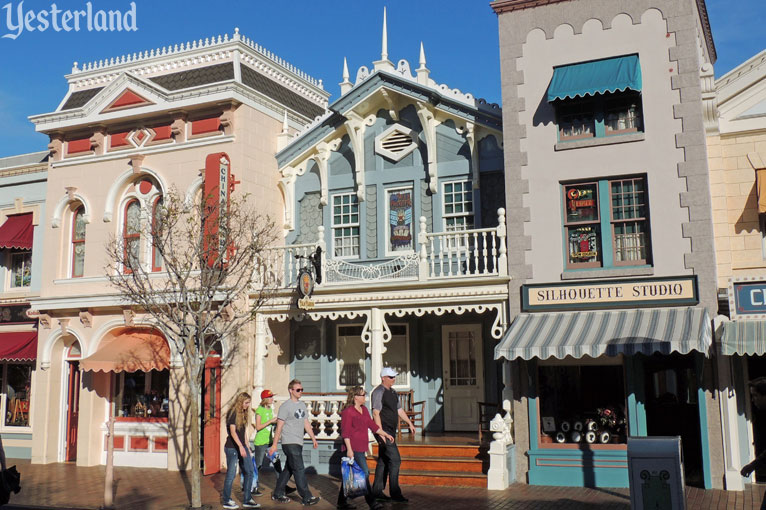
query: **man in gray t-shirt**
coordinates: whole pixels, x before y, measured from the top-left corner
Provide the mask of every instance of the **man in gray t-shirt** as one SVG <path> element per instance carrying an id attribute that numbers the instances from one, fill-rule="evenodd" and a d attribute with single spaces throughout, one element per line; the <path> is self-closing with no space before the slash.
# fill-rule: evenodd
<path id="1" fill-rule="evenodd" d="M 269 450 L 269 456 L 276 452 L 278 442 L 282 442 L 282 447 L 287 459 L 286 466 L 279 475 L 272 497 L 273 500 L 284 503 L 291 501 L 285 494 L 286 485 L 291 475 L 295 478 L 296 486 L 305 506 L 314 505 L 319 501 L 319 497 L 313 496 L 309 489 L 305 474 L 305 469 L 302 456 L 304 432 L 308 434 L 312 441 L 314 449 L 318 448 L 318 444 L 310 423 L 306 405 L 299 401 L 303 391 L 302 383 L 296 379 L 290 382 L 288 386 L 290 398 L 280 406 L 277 416 L 277 425 L 272 446 Z"/>

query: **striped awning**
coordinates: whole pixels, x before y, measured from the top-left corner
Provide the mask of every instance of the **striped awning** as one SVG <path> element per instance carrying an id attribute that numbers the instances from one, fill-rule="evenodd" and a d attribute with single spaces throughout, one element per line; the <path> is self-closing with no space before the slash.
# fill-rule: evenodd
<path id="1" fill-rule="evenodd" d="M 520 358 L 527 360 L 536 357 L 542 359 L 553 357 L 561 359 L 567 356 L 578 358 L 585 356 L 597 357 L 604 354 L 611 356 L 619 354 L 631 355 L 638 353 L 649 355 L 656 352 L 667 354 L 676 351 L 684 355 L 694 349 L 705 354 L 712 342 L 711 322 L 705 308 L 681 308 L 645 309 L 519 314 L 495 350 L 495 359 L 505 358 L 509 360 Z"/>
<path id="2" fill-rule="evenodd" d="M 720 339 L 720 345 L 721 353 L 725 355 L 761 355 L 766 354 L 766 321 L 762 320 L 737 320 L 723 323 L 723 332 Z"/>

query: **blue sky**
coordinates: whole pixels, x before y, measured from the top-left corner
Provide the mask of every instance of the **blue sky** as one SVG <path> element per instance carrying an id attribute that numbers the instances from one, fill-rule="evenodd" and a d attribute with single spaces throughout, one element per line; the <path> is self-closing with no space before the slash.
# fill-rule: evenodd
<path id="1" fill-rule="evenodd" d="M 244 35 L 323 82 L 335 99 L 339 93 L 343 56 L 347 57 L 353 81 L 357 69 L 379 58 L 383 5 L 388 7 L 389 57 L 394 62 L 404 58 L 417 68 L 419 44 L 423 41 L 432 79 L 494 102 L 500 102 L 500 82 L 497 19 L 487 0 L 221 0 L 217 2 L 135 0 L 138 32 L 56 32 L 50 26 L 47 31 L 22 32 L 16 39 L 0 38 L 0 157 L 46 149 L 47 137 L 35 133 L 26 116 L 53 111 L 66 92 L 65 74 L 70 73 L 73 61 L 86 62 L 232 32 L 236 25 Z M 707 0 L 719 59 L 715 73 L 720 76 L 766 47 L 766 11 L 761 0 Z M 93 9 L 130 9 L 130 0 L 92 1 Z M 51 10 L 51 0 L 23 0 L 23 12 Z M 10 33 L 6 3 L 0 2 L 0 36 Z M 85 8 L 87 0 L 57 0 L 59 10 Z M 10 4 L 13 25 L 20 1 L 14 0 Z"/>

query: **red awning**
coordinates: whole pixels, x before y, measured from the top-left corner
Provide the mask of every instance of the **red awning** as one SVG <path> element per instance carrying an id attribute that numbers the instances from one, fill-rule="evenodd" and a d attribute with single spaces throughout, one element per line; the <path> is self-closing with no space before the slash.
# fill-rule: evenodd
<path id="1" fill-rule="evenodd" d="M 96 352 L 80 361 L 80 368 L 85 371 L 119 372 L 124 371 L 129 372 L 157 370 L 163 370 L 169 368 L 169 348 L 167 342 L 161 335 L 151 332 L 138 332 L 134 330 L 120 335 L 110 340 L 105 340 Z"/>
<path id="2" fill-rule="evenodd" d="M 31 250 L 33 243 L 33 232 L 34 230 L 32 213 L 16 215 L 9 216 L 5 222 L 0 227 L 0 248 L 6 248 Z"/>
<path id="3" fill-rule="evenodd" d="M 32 361 L 36 360 L 37 350 L 37 330 L 32 331 L 12 332 L 4 332 L 0 333 L 0 360 L 19 361 Z"/>

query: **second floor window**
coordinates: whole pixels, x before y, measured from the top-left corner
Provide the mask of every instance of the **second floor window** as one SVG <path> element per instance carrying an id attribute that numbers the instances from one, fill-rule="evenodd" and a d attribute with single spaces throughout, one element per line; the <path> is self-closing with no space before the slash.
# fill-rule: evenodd
<path id="1" fill-rule="evenodd" d="M 591 138 L 605 137 L 639 132 L 643 132 L 641 93 L 632 91 L 625 91 L 605 94 L 586 99 L 556 101 L 555 105 L 559 129 L 559 141 L 563 142 Z"/>
<path id="2" fill-rule="evenodd" d="M 10 254 L 11 260 L 11 279 L 10 286 L 13 288 L 23 288 L 31 286 L 31 277 L 32 251 L 19 251 Z"/>
<path id="3" fill-rule="evenodd" d="M 565 209 L 564 216 L 565 239 L 567 247 L 566 269 L 572 269 L 645 265 L 651 263 L 646 177 L 629 177 L 623 178 L 566 184 L 563 187 Z"/>
<path id="4" fill-rule="evenodd" d="M 445 182 L 443 186 L 444 207 L 443 214 L 446 232 L 459 231 L 472 229 L 474 225 L 473 200 L 473 195 L 472 184 L 470 180 L 460 181 Z"/>
<path id="5" fill-rule="evenodd" d="M 84 218 L 84 207 L 80 206 L 74 213 L 73 218 L 71 242 L 72 246 L 72 277 L 82 277 L 84 273 L 85 245 L 86 225 Z"/>
<path id="6" fill-rule="evenodd" d="M 155 240 L 155 236 L 159 235 L 161 231 L 163 208 L 162 197 L 159 197 L 155 200 L 152 212 L 152 271 L 161 271 L 163 264 L 163 258 L 159 243 Z"/>
<path id="7" fill-rule="evenodd" d="M 123 231 L 123 243 L 125 272 L 131 272 L 133 268 L 137 268 L 139 264 L 140 242 L 140 205 L 139 200 L 136 199 L 129 201 L 125 208 Z"/>
<path id="8" fill-rule="evenodd" d="M 340 258 L 346 257 L 358 257 L 360 253 L 360 230 L 358 197 L 353 193 L 333 195 L 332 200 L 333 256 Z"/>

